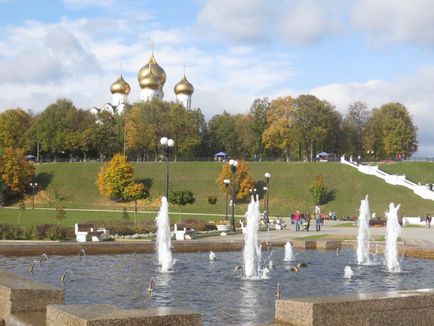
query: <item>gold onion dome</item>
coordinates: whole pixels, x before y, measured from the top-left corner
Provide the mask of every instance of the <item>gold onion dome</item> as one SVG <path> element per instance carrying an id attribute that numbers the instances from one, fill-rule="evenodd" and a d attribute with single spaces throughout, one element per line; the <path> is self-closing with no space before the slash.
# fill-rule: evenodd
<path id="1" fill-rule="evenodd" d="M 160 80 L 157 76 L 153 74 L 152 70 L 149 70 L 149 72 L 139 80 L 139 84 L 142 89 L 145 88 L 158 89 L 160 86 Z"/>
<path id="2" fill-rule="evenodd" d="M 111 85 L 111 92 L 112 94 L 117 93 L 125 94 L 129 94 L 131 89 L 129 84 L 124 80 L 122 74 L 120 74 L 118 79 Z"/>
<path id="3" fill-rule="evenodd" d="M 174 90 L 175 94 L 183 94 L 192 95 L 194 91 L 194 88 L 192 84 L 186 79 L 185 74 L 182 79 L 175 85 Z"/>
<path id="4" fill-rule="evenodd" d="M 158 78 L 159 82 L 158 86 L 162 88 L 164 85 L 166 81 L 166 74 L 162 67 L 158 64 L 153 54 L 152 54 L 147 64 L 146 64 L 139 70 L 138 75 L 138 80 L 141 88 L 144 88 L 148 86 L 144 86 L 142 80 L 148 78 L 149 76 L 149 71 L 153 75 Z"/>

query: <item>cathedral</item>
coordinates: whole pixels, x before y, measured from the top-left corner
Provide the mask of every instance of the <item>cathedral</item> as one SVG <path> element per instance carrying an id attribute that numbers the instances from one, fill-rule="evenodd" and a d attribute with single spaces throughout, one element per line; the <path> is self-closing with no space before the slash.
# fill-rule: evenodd
<path id="1" fill-rule="evenodd" d="M 163 88 L 166 81 L 166 74 L 164 70 L 157 62 L 153 53 L 152 54 L 149 60 L 138 72 L 138 82 L 141 89 L 140 94 L 140 99 L 144 102 L 156 97 L 163 100 L 164 94 Z M 105 111 L 121 114 L 128 102 L 128 96 L 131 90 L 130 85 L 124 79 L 121 72 L 118 78 L 112 85 L 110 89 L 112 94 L 112 102 L 105 105 L 101 108 L 94 108 L 90 110 L 94 113 Z M 188 81 L 184 72 L 184 75 L 178 83 L 174 86 L 174 91 L 176 95 L 176 100 L 189 110 L 191 109 L 191 100 L 194 89 L 193 85 Z"/>

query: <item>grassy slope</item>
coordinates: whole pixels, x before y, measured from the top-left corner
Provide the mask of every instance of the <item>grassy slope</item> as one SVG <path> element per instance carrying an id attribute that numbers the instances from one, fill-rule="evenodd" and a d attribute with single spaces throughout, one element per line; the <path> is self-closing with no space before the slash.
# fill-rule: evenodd
<path id="1" fill-rule="evenodd" d="M 324 213 L 334 209 L 339 216 L 356 214 L 361 200 L 368 193 L 370 197 L 371 211 L 382 217 L 390 201 L 401 203 L 401 215 L 417 215 L 434 211 L 434 202 L 421 199 L 404 187 L 392 186 L 373 176 L 366 176 L 347 166 L 337 163 L 297 163 L 267 162 L 263 163 L 249 163 L 254 180 L 263 180 L 265 172 L 271 172 L 270 191 L 270 215 L 288 216 L 290 209 L 313 210 L 313 205 L 309 188 L 316 174 L 322 174 L 329 189 L 335 189 L 335 199 L 322 206 Z M 95 184 L 95 180 L 101 165 L 97 163 L 53 163 L 38 165 L 37 170 L 37 181 L 45 188 L 36 197 L 37 207 L 93 208 L 102 209 L 121 209 L 125 205 L 129 210 L 133 209 L 133 203 L 114 203 L 100 195 Z M 197 162 L 170 163 L 171 187 L 191 189 L 195 194 L 196 201 L 194 205 L 181 208 L 182 212 L 210 213 L 200 218 L 218 220 L 214 213 L 225 214 L 225 196 L 218 188 L 215 181 L 221 168 L 221 163 Z M 134 165 L 137 178 L 151 184 L 150 191 L 152 199 L 139 205 L 139 209 L 157 211 L 159 206 L 158 197 L 164 192 L 164 163 L 138 163 Z M 68 212 L 64 223 L 71 224 L 73 220 L 80 220 L 105 217 L 110 218 L 120 217 L 120 213 L 76 213 Z M 55 212 L 41 212 L 26 210 L 27 220 L 45 218 L 52 222 Z M 16 221 L 17 213 L 6 209 L 0 209 L 0 220 L 3 224 L 6 220 Z M 209 205 L 206 200 L 208 195 L 217 195 L 218 199 L 217 205 Z M 246 203 L 236 207 L 236 214 L 242 214 L 246 208 Z M 31 197 L 26 200 L 27 207 L 31 207 Z M 180 211 L 177 207 L 171 206 L 171 212 Z M 138 218 L 153 218 L 152 213 Z"/>
<path id="2" fill-rule="evenodd" d="M 405 174 L 408 179 L 416 183 L 420 182 L 423 184 L 434 183 L 434 163 L 430 162 L 400 162 L 398 163 L 381 164 L 380 167 L 382 170 L 390 174 L 398 174 L 400 175 Z"/>

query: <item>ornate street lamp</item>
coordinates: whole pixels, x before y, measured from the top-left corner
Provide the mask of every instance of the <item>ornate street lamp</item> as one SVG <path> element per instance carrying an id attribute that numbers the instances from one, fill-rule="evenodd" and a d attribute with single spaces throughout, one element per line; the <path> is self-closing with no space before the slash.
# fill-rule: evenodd
<path id="1" fill-rule="evenodd" d="M 36 208 L 35 207 L 35 188 L 37 188 L 38 184 L 39 183 L 33 182 L 29 184 L 31 185 L 30 186 L 32 189 L 32 199 L 33 197 L 32 204 L 32 209 Z"/>
<path id="2" fill-rule="evenodd" d="M 226 221 L 228 221 L 228 189 L 230 182 L 230 180 L 228 179 L 224 179 L 224 181 L 223 181 L 225 186 L 226 198 Z"/>
<path id="3" fill-rule="evenodd" d="M 266 213 L 265 220 L 268 225 L 269 223 L 269 183 L 271 176 L 271 174 L 267 172 L 264 176 L 265 176 L 266 180 L 266 187 L 264 187 L 264 191 L 266 192 Z"/>
<path id="4" fill-rule="evenodd" d="M 238 162 L 235 160 L 231 159 L 229 162 L 230 168 L 231 166 L 232 178 L 232 192 L 231 196 L 232 202 L 232 214 L 231 219 L 232 229 L 234 233 L 236 231 L 235 226 L 234 206 L 235 204 L 235 174 L 237 170 Z"/>
<path id="5" fill-rule="evenodd" d="M 167 137 L 163 137 L 160 139 L 160 143 L 163 147 L 166 163 L 166 198 L 168 201 L 169 185 L 169 156 L 171 148 L 174 146 L 174 142 L 175 143 L 173 139 L 168 139 Z"/>

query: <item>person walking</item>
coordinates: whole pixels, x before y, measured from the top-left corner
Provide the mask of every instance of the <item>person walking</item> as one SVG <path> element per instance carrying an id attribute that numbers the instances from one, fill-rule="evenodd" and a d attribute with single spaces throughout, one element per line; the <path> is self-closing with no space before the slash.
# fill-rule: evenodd
<path id="1" fill-rule="evenodd" d="M 296 211 L 294 215 L 294 219 L 296 230 L 296 231 L 300 231 L 301 217 L 299 211 Z"/>
<path id="2" fill-rule="evenodd" d="M 306 231 L 310 232 L 309 231 L 310 225 L 311 216 L 310 212 L 307 212 L 305 215 L 307 225 L 306 223 Z"/>
<path id="3" fill-rule="evenodd" d="M 321 211 L 319 205 L 316 205 L 314 210 L 315 216 L 316 227 L 316 231 L 320 231 L 321 225 Z"/>

